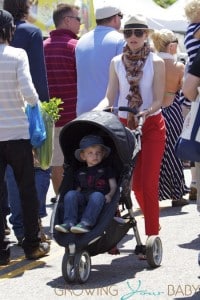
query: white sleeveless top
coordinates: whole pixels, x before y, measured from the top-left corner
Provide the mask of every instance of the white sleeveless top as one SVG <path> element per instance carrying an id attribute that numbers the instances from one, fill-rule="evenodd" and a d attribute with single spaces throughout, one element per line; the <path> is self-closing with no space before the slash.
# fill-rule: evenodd
<path id="1" fill-rule="evenodd" d="M 153 80 L 154 74 L 153 61 L 153 57 L 154 53 L 150 52 L 146 60 L 145 64 L 143 68 L 143 75 L 141 79 L 139 84 L 141 96 L 143 100 L 143 103 L 139 109 L 141 111 L 150 107 L 151 107 L 153 100 Z M 118 106 L 127 106 L 128 101 L 126 98 L 129 92 L 129 88 L 130 86 L 128 82 L 126 77 L 126 73 L 124 65 L 122 61 L 122 54 L 118 55 L 113 58 L 115 70 L 119 80 L 119 91 Z M 127 112 L 119 111 L 118 116 L 122 118 L 127 119 Z"/>

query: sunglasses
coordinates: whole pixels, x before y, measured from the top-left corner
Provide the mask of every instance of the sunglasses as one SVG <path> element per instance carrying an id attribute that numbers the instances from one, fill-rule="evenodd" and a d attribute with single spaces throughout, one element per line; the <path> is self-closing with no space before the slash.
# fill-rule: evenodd
<path id="1" fill-rule="evenodd" d="M 122 13 L 118 13 L 117 16 L 119 16 L 120 19 L 123 19 L 123 14 Z"/>
<path id="2" fill-rule="evenodd" d="M 124 30 L 123 33 L 125 38 L 129 38 L 134 34 L 136 37 L 141 38 L 143 35 L 145 31 L 141 29 L 126 29 L 128 30 Z"/>
<path id="3" fill-rule="evenodd" d="M 178 39 L 176 39 L 171 42 L 172 43 L 177 43 L 178 45 Z"/>
<path id="4" fill-rule="evenodd" d="M 169 44 L 174 43 L 178 44 L 178 39 L 175 39 L 175 40 L 169 42 L 168 41 L 165 45 L 166 48 Z"/>

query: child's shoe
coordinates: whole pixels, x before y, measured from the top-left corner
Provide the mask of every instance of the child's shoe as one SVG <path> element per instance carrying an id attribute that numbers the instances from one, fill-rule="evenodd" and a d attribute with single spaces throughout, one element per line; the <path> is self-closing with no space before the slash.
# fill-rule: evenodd
<path id="1" fill-rule="evenodd" d="M 55 229 L 60 232 L 65 233 L 66 233 L 70 232 L 71 227 L 75 225 L 73 224 L 69 223 L 71 224 L 62 224 L 58 225 L 60 224 L 55 225 Z"/>
<path id="2" fill-rule="evenodd" d="M 71 227 L 70 231 L 73 233 L 86 233 L 90 231 L 91 230 L 91 226 L 87 225 L 83 222 L 81 222 L 76 225 Z"/>

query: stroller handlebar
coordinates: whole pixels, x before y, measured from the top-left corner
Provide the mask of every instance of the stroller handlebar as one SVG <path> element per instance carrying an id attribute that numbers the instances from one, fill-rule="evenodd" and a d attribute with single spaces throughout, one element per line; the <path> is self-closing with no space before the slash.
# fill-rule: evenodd
<path id="1" fill-rule="evenodd" d="M 116 113 L 119 111 L 126 111 L 134 114 L 135 116 L 138 112 L 138 111 L 136 107 L 133 108 L 121 106 L 119 107 L 108 107 L 103 110 L 103 111 L 107 112 Z"/>
<path id="2" fill-rule="evenodd" d="M 136 107 L 131 108 L 126 106 L 122 106 L 118 107 L 108 107 L 103 110 L 103 111 L 112 113 L 117 114 L 119 110 L 120 111 L 124 111 L 129 112 L 133 114 L 137 117 L 138 121 L 138 128 L 141 128 L 144 122 L 144 120 L 142 116 L 136 114 L 140 113 L 139 112 Z"/>
<path id="3" fill-rule="evenodd" d="M 133 107 L 133 108 L 121 106 L 121 107 L 118 108 L 119 111 L 124 111 L 132 113 L 135 115 L 139 112 L 138 111 L 136 107 Z"/>

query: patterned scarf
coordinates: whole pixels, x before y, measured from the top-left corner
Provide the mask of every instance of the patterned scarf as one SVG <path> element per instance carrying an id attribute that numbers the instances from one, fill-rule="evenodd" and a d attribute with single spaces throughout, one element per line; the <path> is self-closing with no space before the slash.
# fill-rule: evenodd
<path id="1" fill-rule="evenodd" d="M 139 109 L 143 102 L 141 96 L 139 87 L 139 83 L 142 77 L 143 73 L 142 69 L 148 56 L 150 52 L 150 48 L 149 44 L 144 44 L 144 46 L 139 50 L 135 53 L 133 53 L 127 45 L 124 47 L 123 52 L 122 60 L 124 64 L 126 72 L 126 77 L 130 86 L 129 92 L 126 98 L 128 101 L 128 107 Z M 134 115 L 132 113 L 128 113 L 127 122 L 127 126 L 131 129 L 135 129 L 137 125 L 135 119 Z"/>

